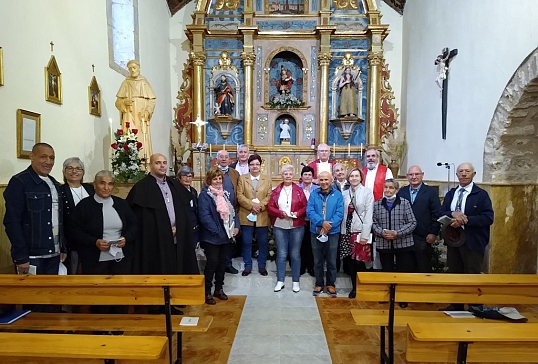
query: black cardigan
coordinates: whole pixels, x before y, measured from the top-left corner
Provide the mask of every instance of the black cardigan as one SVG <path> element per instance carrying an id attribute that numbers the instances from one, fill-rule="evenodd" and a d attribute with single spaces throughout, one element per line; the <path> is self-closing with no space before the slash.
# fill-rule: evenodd
<path id="1" fill-rule="evenodd" d="M 72 234 L 73 220 L 76 208 L 69 184 L 65 183 L 60 186 L 60 191 L 62 195 L 62 199 L 64 203 L 63 207 L 64 227 L 64 233 L 66 238 L 67 244 L 67 248 L 70 250 L 74 250 L 72 245 L 70 242 Z M 83 188 L 85 189 L 89 196 L 89 197 L 93 197 L 94 193 L 95 193 L 93 185 L 88 183 L 82 183 Z"/>
<path id="2" fill-rule="evenodd" d="M 96 245 L 97 239 L 102 239 L 103 235 L 103 221 L 102 204 L 97 202 L 94 197 L 86 197 L 76 206 L 75 213 L 73 220 L 72 237 L 72 242 L 78 252 L 82 265 L 96 265 L 99 261 L 100 251 Z M 117 212 L 123 224 L 122 231 L 122 236 L 126 239 L 126 243 L 123 249 L 124 256 L 133 258 L 136 237 L 137 223 L 135 215 L 125 200 L 115 196 L 110 196 L 113 200 L 113 207 Z"/>

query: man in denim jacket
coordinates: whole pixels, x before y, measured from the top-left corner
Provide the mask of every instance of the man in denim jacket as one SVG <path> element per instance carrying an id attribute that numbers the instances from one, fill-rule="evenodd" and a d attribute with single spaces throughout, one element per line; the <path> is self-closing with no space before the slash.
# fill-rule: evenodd
<path id="1" fill-rule="evenodd" d="M 28 274 L 31 265 L 36 267 L 36 274 L 58 274 L 60 259 L 65 259 L 65 245 L 63 236 L 61 195 L 58 182 L 49 174 L 54 165 L 55 156 L 53 148 L 47 143 L 38 143 L 33 146 L 30 156 L 31 165 L 25 170 L 12 177 L 4 193 L 6 211 L 3 222 L 9 239 L 11 243 L 11 254 L 18 274 Z"/>

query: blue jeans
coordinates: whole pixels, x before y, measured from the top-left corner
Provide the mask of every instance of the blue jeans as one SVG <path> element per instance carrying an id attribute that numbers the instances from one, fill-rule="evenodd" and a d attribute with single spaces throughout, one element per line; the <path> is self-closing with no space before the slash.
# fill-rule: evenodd
<path id="1" fill-rule="evenodd" d="M 284 229 L 276 227 L 273 227 L 273 232 L 276 244 L 277 244 L 277 280 L 284 283 L 286 260 L 289 252 L 291 257 L 292 279 L 293 282 L 299 282 L 301 261 L 301 250 L 302 240 L 304 233 L 304 226 L 301 226 L 290 229 Z"/>
<path id="2" fill-rule="evenodd" d="M 336 274 L 336 263 L 339 235 L 340 234 L 334 234 L 328 235 L 328 241 L 323 243 L 318 240 L 317 239 L 318 234 L 311 234 L 311 242 L 314 259 L 314 270 L 316 281 L 315 286 L 324 287 L 324 263 L 326 262 L 327 269 L 326 276 L 326 286 L 335 286 Z"/>
<path id="3" fill-rule="evenodd" d="M 241 225 L 242 235 L 242 252 L 245 269 L 252 269 L 252 242 L 254 233 L 255 231 L 259 250 L 258 261 L 258 269 L 265 268 L 268 255 L 268 226 L 260 227 L 245 225 Z"/>

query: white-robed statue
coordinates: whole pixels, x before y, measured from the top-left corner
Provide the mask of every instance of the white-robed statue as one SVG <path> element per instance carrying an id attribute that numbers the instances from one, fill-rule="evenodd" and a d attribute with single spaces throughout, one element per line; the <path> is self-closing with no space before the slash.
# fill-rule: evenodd
<path id="1" fill-rule="evenodd" d="M 290 132 L 289 120 L 290 119 L 286 118 L 280 123 L 280 130 L 281 128 L 280 137 L 281 145 L 282 143 L 283 142 L 287 142 L 289 143 L 291 137 Z"/>
<path id="2" fill-rule="evenodd" d="M 146 78 L 140 75 L 140 66 L 139 62 L 135 60 L 131 60 L 126 64 L 130 74 L 122 83 L 117 93 L 117 97 L 115 105 L 121 113 L 121 118 L 122 126 L 125 126 L 125 122 L 130 122 L 133 129 L 138 129 L 138 141 L 142 142 L 141 157 L 146 159 L 146 164 L 149 160 L 149 157 L 153 154 L 150 133 L 150 122 L 156 103 L 156 97 L 152 88 Z"/>

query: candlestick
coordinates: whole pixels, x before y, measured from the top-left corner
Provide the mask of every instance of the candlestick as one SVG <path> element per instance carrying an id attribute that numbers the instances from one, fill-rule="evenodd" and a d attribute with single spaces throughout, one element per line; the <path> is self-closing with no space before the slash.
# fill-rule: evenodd
<path id="1" fill-rule="evenodd" d="M 212 151 L 212 147 L 210 143 L 209 145 L 209 157 L 211 157 Z"/>
<path id="2" fill-rule="evenodd" d="M 110 131 L 111 141 L 114 139 L 113 126 L 112 127 L 113 119 L 111 118 L 107 119 L 109 120 L 109 127 Z"/>
<path id="3" fill-rule="evenodd" d="M 348 158 L 352 157 L 351 156 L 350 149 L 350 143 L 347 144 L 348 148 Z"/>
<path id="4" fill-rule="evenodd" d="M 334 157 L 336 153 L 335 148 L 335 143 L 333 143 L 333 155 Z"/>
<path id="5" fill-rule="evenodd" d="M 363 154 L 363 143 L 361 143 L 360 148 L 360 157 L 362 160 Z"/>
<path id="6" fill-rule="evenodd" d="M 226 150 L 225 143 L 223 143 L 223 145 L 222 150 Z"/>

